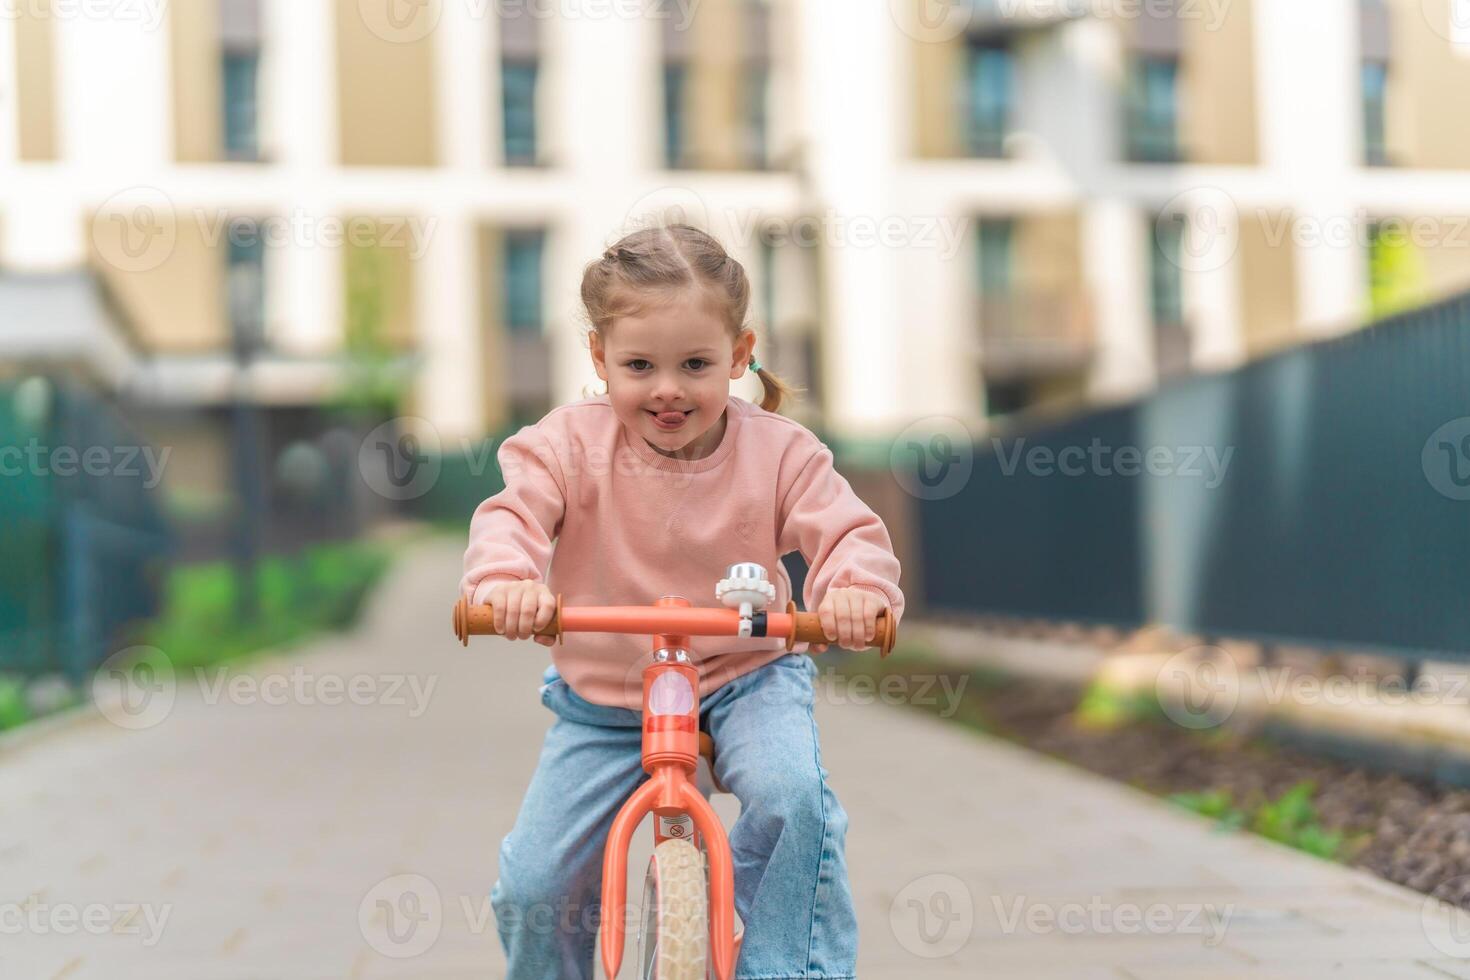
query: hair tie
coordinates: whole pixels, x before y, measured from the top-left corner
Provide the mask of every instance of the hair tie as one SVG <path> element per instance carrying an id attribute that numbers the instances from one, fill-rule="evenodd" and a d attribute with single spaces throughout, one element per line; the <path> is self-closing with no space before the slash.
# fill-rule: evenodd
<path id="1" fill-rule="evenodd" d="M 749 367 L 756 372 L 762 371 L 762 367 L 753 355 L 749 362 Z"/>

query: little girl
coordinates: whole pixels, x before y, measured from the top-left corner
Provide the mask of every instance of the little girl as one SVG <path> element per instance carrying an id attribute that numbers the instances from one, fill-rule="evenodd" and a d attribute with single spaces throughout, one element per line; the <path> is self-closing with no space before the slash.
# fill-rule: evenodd
<path id="1" fill-rule="evenodd" d="M 755 332 L 745 326 L 750 286 L 743 268 L 711 237 L 686 225 L 631 233 L 586 268 L 581 287 L 593 363 L 607 393 L 561 407 L 504 441 L 498 453 L 506 488 L 477 507 L 471 523 L 461 588 L 473 602 L 492 605 L 497 630 L 516 640 L 550 624 L 558 591 L 567 605 L 649 605 L 663 595 L 683 595 L 696 605 L 713 605 L 713 586 L 736 561 L 757 562 L 771 571 L 778 591 L 772 609 L 784 609 L 792 588 L 779 556 L 798 550 L 809 563 L 804 607 L 817 610 L 828 640 L 855 650 L 870 645 L 880 609 L 901 618 L 900 568 L 884 525 L 834 469 L 832 453 L 806 428 L 775 412 L 789 388 L 754 360 Z M 744 928 L 737 978 L 853 978 L 858 937 L 843 848 L 848 817 L 828 785 L 813 717 L 815 664 L 802 652 L 786 653 L 783 639 L 695 637 L 691 655 L 700 668 L 701 723 L 714 737 L 716 778 L 740 800 L 741 811 L 729 834 L 735 869 L 736 909 Z M 646 637 L 574 633 L 554 648 L 540 696 L 556 716 L 513 828 L 500 845 L 499 877 L 490 895 L 512 980 L 592 978 L 603 846 L 616 809 L 647 776 L 641 766 L 642 669 L 652 660 Z M 749 366 L 765 389 L 759 409 L 728 390 Z"/>

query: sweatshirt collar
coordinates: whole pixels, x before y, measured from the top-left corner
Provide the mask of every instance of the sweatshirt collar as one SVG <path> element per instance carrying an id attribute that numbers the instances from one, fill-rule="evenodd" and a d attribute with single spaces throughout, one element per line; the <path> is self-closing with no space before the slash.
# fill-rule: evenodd
<path id="1" fill-rule="evenodd" d="M 710 455 L 696 460 L 684 460 L 667 457 L 653 448 L 639 435 L 631 433 L 619 420 L 620 438 L 636 452 L 640 458 L 659 470 L 684 473 L 691 473 L 707 471 L 721 464 L 732 453 L 744 413 L 737 397 L 731 394 L 728 398 L 725 411 L 726 419 L 726 429 L 719 444 Z"/>

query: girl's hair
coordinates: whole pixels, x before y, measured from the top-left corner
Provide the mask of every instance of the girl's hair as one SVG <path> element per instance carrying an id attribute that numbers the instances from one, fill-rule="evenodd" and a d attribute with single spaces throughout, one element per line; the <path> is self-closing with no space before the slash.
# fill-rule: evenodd
<path id="1" fill-rule="evenodd" d="M 727 327 L 734 338 L 744 329 L 751 289 L 744 268 L 711 236 L 685 223 L 643 229 L 626 235 L 585 268 L 581 286 L 581 298 L 594 331 L 603 339 L 616 318 L 635 315 L 680 290 L 692 287 L 705 289 L 717 303 Z M 760 408 L 775 413 L 784 399 L 793 395 L 796 390 L 762 365 L 757 373 L 764 390 Z"/>

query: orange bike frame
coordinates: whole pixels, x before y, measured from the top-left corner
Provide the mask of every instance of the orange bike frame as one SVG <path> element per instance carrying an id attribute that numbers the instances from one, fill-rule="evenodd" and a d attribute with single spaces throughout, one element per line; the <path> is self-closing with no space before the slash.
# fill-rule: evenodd
<path id="1" fill-rule="evenodd" d="M 607 977 L 617 976 L 625 944 L 627 873 L 627 852 L 633 833 L 646 814 L 656 814 L 655 842 L 689 833 L 686 816 L 692 820 L 696 847 L 701 837 L 707 845 L 709 865 L 710 946 L 716 980 L 727 980 L 733 975 L 737 948 L 734 932 L 734 888 L 733 867 L 726 833 L 707 799 L 700 793 L 693 779 L 699 757 L 699 675 L 688 655 L 690 635 L 717 635 L 729 632 L 729 610 L 693 610 L 683 597 L 667 596 L 656 601 L 665 611 L 665 622 L 681 622 L 688 613 L 689 632 L 653 634 L 654 661 L 643 672 L 642 765 L 651 778 L 635 790 L 616 815 L 609 832 L 604 853 L 602 892 L 602 958 Z M 634 625 L 627 619 L 637 613 L 615 609 L 566 609 L 563 629 L 608 630 Z M 707 621 L 712 627 L 718 620 L 718 629 L 704 634 L 697 626 Z"/>

